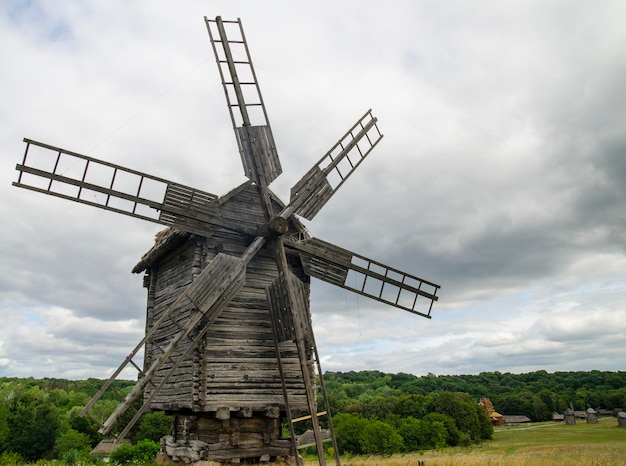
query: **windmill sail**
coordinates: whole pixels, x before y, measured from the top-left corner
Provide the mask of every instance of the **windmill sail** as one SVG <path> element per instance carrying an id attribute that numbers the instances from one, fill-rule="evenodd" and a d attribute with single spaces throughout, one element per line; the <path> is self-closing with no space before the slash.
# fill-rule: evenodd
<path id="1" fill-rule="evenodd" d="M 302 241 L 296 241 L 286 242 L 286 246 L 297 250 L 300 254 L 306 273 L 311 276 L 395 307 L 429 318 L 434 301 L 438 300 L 437 292 L 440 286 L 420 278 L 403 272 L 316 238 L 312 238 Z"/>
<path id="2" fill-rule="evenodd" d="M 298 215 L 310 220 L 314 217 L 348 178 L 383 137 L 377 126 L 377 120 L 369 109 L 316 164 L 291 190 L 290 204 Z"/>
<path id="3" fill-rule="evenodd" d="M 214 21 L 205 17 L 205 21 L 217 63 L 242 161 L 245 175 L 262 186 L 268 186 L 282 171 L 264 103 L 246 41 L 241 21 L 227 21 L 218 16 Z"/>
<path id="4" fill-rule="evenodd" d="M 134 170 L 74 152 L 25 138 L 26 148 L 22 164 L 17 164 L 16 168 L 20 173 L 15 186 L 161 224 L 176 227 L 196 234 L 207 234 L 207 226 L 214 225 L 229 227 L 222 218 L 218 206 L 218 199 L 215 195 Z"/>

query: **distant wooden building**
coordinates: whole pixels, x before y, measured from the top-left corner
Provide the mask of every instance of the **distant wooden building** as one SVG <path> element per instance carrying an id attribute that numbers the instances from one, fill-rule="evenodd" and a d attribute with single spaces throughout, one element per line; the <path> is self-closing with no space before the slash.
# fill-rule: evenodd
<path id="1" fill-rule="evenodd" d="M 598 417 L 597 413 L 593 408 L 589 407 L 586 411 L 586 419 L 587 423 L 593 424 L 598 423 Z"/>
<path id="2" fill-rule="evenodd" d="M 619 412 L 617 416 L 618 424 L 619 427 L 626 427 L 626 412 L 622 412 Z"/>
<path id="3" fill-rule="evenodd" d="M 564 414 L 554 412 L 552 416 L 552 420 L 555 422 L 564 422 Z"/>
<path id="4" fill-rule="evenodd" d="M 491 422 L 494 427 L 499 427 L 504 425 L 503 416 L 497 412 L 495 410 L 492 403 L 489 398 L 483 397 L 479 403 L 486 411 L 489 418 Z"/>
<path id="5" fill-rule="evenodd" d="M 100 441 L 98 445 L 90 452 L 90 455 L 104 461 L 107 461 L 111 454 L 113 450 L 119 446 L 124 443 L 130 444 L 130 440 L 125 439 L 119 442 L 114 439 L 105 439 Z"/>
<path id="6" fill-rule="evenodd" d="M 565 424 L 570 425 L 575 425 L 576 423 L 576 418 L 574 410 L 571 408 L 567 408 L 564 413 L 564 420 Z"/>
<path id="7" fill-rule="evenodd" d="M 523 424 L 528 424 L 532 423 L 531 419 L 526 416 L 522 415 L 504 415 L 503 418 L 503 424 L 507 426 L 511 426 Z"/>

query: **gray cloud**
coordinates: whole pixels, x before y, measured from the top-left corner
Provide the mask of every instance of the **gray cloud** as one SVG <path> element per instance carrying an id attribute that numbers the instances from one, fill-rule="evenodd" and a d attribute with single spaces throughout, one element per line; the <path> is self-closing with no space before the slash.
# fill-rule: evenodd
<path id="1" fill-rule="evenodd" d="M 327 370 L 378 369 L 392 372 L 435 373 L 623 368 L 625 282 L 625 106 L 624 6 L 617 2 L 483 2 L 455 3 L 399 1 L 389 5 L 322 2 L 315 5 L 243 2 L 207 5 L 196 1 L 173 7 L 164 2 L 92 2 L 88 5 L 42 0 L 1 6 L 3 73 L 0 77 L 2 161 L 6 169 L 0 172 L 3 260 L 0 269 L 0 375 L 104 376 L 124 358 L 142 333 L 145 292 L 131 270 L 160 227 L 12 188 L 24 135 L 222 195 L 244 180 L 202 16 L 242 17 L 285 171 L 271 188 L 287 201 L 290 187 L 370 105 L 386 137 L 309 226 L 311 234 L 444 286 L 430 322 L 315 282 L 313 305 L 317 341 Z"/>

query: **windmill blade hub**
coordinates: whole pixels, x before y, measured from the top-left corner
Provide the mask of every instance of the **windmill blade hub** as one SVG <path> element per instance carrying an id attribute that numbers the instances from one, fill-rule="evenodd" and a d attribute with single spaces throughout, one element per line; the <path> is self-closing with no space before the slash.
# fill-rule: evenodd
<path id="1" fill-rule="evenodd" d="M 280 216 L 275 217 L 267 223 L 259 226 L 257 230 L 257 235 L 262 237 L 268 239 L 279 237 L 285 234 L 289 229 L 289 224 L 288 220 Z"/>

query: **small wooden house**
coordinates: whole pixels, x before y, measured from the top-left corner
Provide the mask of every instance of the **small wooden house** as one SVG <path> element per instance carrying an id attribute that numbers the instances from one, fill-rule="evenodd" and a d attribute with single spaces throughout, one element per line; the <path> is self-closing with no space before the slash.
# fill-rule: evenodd
<path id="1" fill-rule="evenodd" d="M 618 426 L 621 427 L 626 427 L 626 412 L 622 412 L 619 412 L 617 416 Z"/>
<path id="2" fill-rule="evenodd" d="M 576 418 L 574 410 L 571 408 L 567 408 L 564 413 L 564 421 L 566 425 L 575 425 L 576 423 Z"/>
<path id="3" fill-rule="evenodd" d="M 504 415 L 503 418 L 504 425 L 509 426 L 513 426 L 523 424 L 529 424 L 532 422 L 531 419 L 526 416 L 522 415 Z"/>
<path id="4" fill-rule="evenodd" d="M 149 408 L 174 415 L 173 434 L 164 441 L 166 451 L 171 458 L 222 460 L 258 460 L 269 453 L 272 457 L 290 455 L 291 441 L 282 437 L 282 425 L 286 410 L 266 291 L 278 273 L 273 249 L 265 245 L 246 267 L 244 284 L 194 348 L 188 343 L 179 345 L 177 349 L 183 360 L 158 391 L 154 390 L 170 367 L 165 364 L 145 390 L 144 399 L 152 398 Z M 203 237 L 170 228 L 157 235 L 155 244 L 134 268 L 135 273 L 145 272 L 144 285 L 147 289 L 147 330 L 151 328 L 182 292 L 219 252 L 240 257 L 251 240 L 246 235 L 218 227 Z M 251 227 L 265 223 L 257 185 L 247 182 L 220 198 L 220 210 L 223 217 L 246 223 Z M 296 345 L 292 340 L 279 344 L 281 362 L 288 392 L 290 409 L 296 412 L 308 410 L 306 391 Z M 158 330 L 154 342 L 146 343 L 144 365 L 147 369 L 186 323 L 190 316 L 189 303 L 182 303 L 176 314 L 176 321 L 168 323 Z M 304 272 L 298 254 L 287 251 L 288 267 L 303 283 L 308 298 L 310 278 Z M 306 236 L 305 228 L 294 219 L 287 234 Z M 278 212 L 283 207 L 278 199 L 271 197 Z"/>

